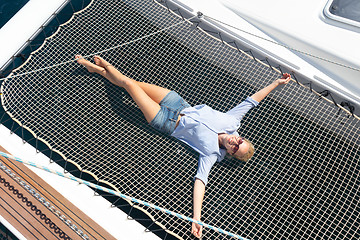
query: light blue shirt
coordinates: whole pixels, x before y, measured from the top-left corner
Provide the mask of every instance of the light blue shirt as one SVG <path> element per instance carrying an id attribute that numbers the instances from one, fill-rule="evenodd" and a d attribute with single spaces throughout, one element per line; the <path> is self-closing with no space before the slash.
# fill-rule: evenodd
<path id="1" fill-rule="evenodd" d="M 226 149 L 219 149 L 218 134 L 225 133 L 238 136 L 237 130 L 240 126 L 240 122 L 244 115 L 252 108 L 258 105 L 258 102 L 249 97 L 247 99 L 229 111 L 225 113 L 217 111 L 206 105 L 200 105 L 183 109 L 180 113 L 185 115 L 181 117 L 178 125 L 171 135 L 190 146 L 200 154 L 198 164 L 197 174 L 195 175 L 194 179 L 198 178 L 206 185 L 208 181 L 208 176 L 211 168 L 217 160 L 219 162 L 226 156 Z"/>

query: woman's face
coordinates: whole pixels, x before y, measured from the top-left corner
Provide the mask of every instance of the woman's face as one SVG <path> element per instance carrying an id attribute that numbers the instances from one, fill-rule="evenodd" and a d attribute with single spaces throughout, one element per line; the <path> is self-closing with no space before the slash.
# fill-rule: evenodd
<path id="1" fill-rule="evenodd" d="M 238 157 L 242 156 L 248 152 L 249 148 L 249 144 L 245 141 L 244 142 L 244 138 L 234 135 L 227 135 L 224 146 L 226 148 L 228 153 L 233 156 L 238 156 Z"/>

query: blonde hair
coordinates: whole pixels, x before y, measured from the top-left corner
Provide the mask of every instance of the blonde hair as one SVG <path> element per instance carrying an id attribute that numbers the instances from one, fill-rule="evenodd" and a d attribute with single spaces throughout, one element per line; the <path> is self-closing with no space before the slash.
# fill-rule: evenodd
<path id="1" fill-rule="evenodd" d="M 248 143 L 249 147 L 248 151 L 244 154 L 241 156 L 234 156 L 233 154 L 232 158 L 233 157 L 244 162 L 247 162 L 254 154 L 255 149 L 253 144 L 247 139 L 244 139 L 244 141 Z"/>

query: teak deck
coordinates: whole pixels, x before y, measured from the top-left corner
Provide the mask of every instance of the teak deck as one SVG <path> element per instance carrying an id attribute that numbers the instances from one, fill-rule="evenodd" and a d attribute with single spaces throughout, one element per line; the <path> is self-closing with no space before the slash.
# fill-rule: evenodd
<path id="1" fill-rule="evenodd" d="M 0 161 L 15 175 L 11 175 L 0 168 L 0 215 L 4 218 L 27 239 L 85 239 L 81 236 L 81 232 L 86 235 L 90 239 L 116 239 L 100 226 L 49 185 L 41 178 L 21 163 L 10 161 L 0 156 Z M 27 185 L 37 193 L 32 192 L 32 194 L 23 186 Z M 6 152 L 6 150 L 0 146 L 0 151 Z M 76 225 L 75 230 L 70 227 Z"/>

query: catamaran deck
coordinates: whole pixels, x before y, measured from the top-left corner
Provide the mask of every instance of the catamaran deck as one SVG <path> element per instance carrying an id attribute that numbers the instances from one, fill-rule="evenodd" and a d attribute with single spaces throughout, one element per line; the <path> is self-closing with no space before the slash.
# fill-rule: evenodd
<path id="1" fill-rule="evenodd" d="M 150 129 L 126 94 L 103 81 L 99 78 L 84 71 L 64 54 L 73 50 L 85 52 L 91 56 L 99 51 L 116 66 L 134 78 L 157 83 L 177 90 L 194 105 L 204 103 L 224 111 L 270 81 L 284 71 L 291 71 L 295 82 L 273 94 L 257 109 L 246 118 L 240 131 L 255 141 L 258 150 L 252 161 L 244 165 L 229 160 L 213 168 L 208 193 L 209 198 L 204 202 L 204 221 L 250 238 L 313 237 L 358 237 L 359 233 L 355 226 L 358 206 L 359 131 L 358 104 L 356 98 L 352 98 L 343 90 L 315 79 L 314 74 L 322 79 L 328 77 L 311 66 L 303 67 L 306 62 L 291 54 L 288 49 L 279 50 L 280 46 L 269 47 L 243 37 L 236 28 L 231 30 L 209 16 L 207 4 L 190 7 L 175 1 L 163 3 L 147 1 L 140 2 L 124 1 L 102 3 L 96 2 L 62 27 L 60 32 L 55 32 L 37 52 L 20 68 L 14 71 L 13 79 L 27 80 L 18 82 L 6 79 L 2 85 L 2 102 L 4 108 L 19 129 L 29 131 L 40 142 L 64 158 L 66 171 L 72 163 L 79 175 L 89 174 L 102 183 L 141 199 L 151 201 L 186 215 L 191 215 L 191 180 L 196 163 L 196 153 Z M 189 238 L 189 224 L 146 207 L 141 209 L 155 218 L 154 222 L 175 237 Z M 99 24 L 85 16 L 98 14 L 96 20 L 111 14 L 111 21 Z M 207 237 L 215 239 L 221 237 L 211 228 L 204 231 Z M 81 29 L 76 39 L 63 37 L 74 30 Z M 235 13 L 224 10 L 227 18 L 240 19 Z M 224 6 L 218 2 L 213 2 L 213 8 Z M 258 35 L 265 36 L 253 27 L 249 26 Z M 48 110 L 42 113 L 39 102 Z M 202 14 L 196 14 L 195 8 L 202 9 Z M 112 28 L 117 34 L 106 31 Z M 35 110 L 27 112 L 27 107 Z"/>
<path id="2" fill-rule="evenodd" d="M 128 220 L 128 215 L 117 208 L 113 208 L 109 202 L 101 197 L 95 196 L 93 191 L 87 187 L 61 178 L 32 167 L 26 166 L 22 164 L 11 163 L 16 165 L 15 169 L 25 174 L 26 179 L 44 191 L 59 204 L 67 209 L 69 207 L 73 213 L 78 214 L 79 220 L 96 232 L 100 231 L 104 231 L 105 235 L 94 235 L 87 233 L 93 239 L 159 239 L 156 235 L 150 232 L 145 232 L 145 227 L 133 220 Z M 25 47 L 28 42 L 35 38 L 37 34 L 43 34 L 41 31 L 41 26 L 46 26 L 69 1 L 59 0 L 45 1 L 47 0 L 30 0 L 7 24 L 0 29 L 0 66 L 3 66 Z M 20 239 L 26 239 L 37 238 L 52 239 L 61 237 L 34 212 L 28 209 L 15 198 L 11 201 L 1 202 L 0 222 L 13 232 Z M 35 159 L 43 164 L 59 171 L 64 171 L 61 167 L 54 163 L 50 164 L 48 157 L 41 153 L 37 153 L 36 149 L 30 144 L 24 143 L 22 139 L 15 134 L 11 134 L 10 130 L 3 125 L 0 125 L 0 146 L 11 154 L 26 159 Z M 83 239 L 78 235 L 74 234 L 74 230 L 65 227 L 61 220 L 53 213 L 52 220 L 65 228 L 61 229 L 73 239 Z M 7 189 L 2 186 L 1 196 L 8 195 Z M 27 177 L 32 175 L 32 180 Z M 18 215 L 14 214 L 14 211 L 18 213 Z M 59 211 L 63 212 L 62 207 Z M 51 216 L 51 213 L 46 215 Z"/>

